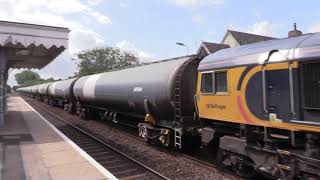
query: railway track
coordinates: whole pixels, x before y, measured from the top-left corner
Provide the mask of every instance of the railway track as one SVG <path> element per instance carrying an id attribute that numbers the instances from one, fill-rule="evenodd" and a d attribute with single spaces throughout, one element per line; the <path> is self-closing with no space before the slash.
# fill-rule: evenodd
<path id="1" fill-rule="evenodd" d="M 237 176 L 233 171 L 229 170 L 219 166 L 215 161 L 211 161 L 205 160 L 199 155 L 192 154 L 181 152 L 168 151 L 167 153 L 173 154 L 173 155 L 177 156 L 181 156 L 185 158 L 204 165 L 210 167 L 218 169 L 221 171 L 225 172 L 225 173 Z M 130 128 L 134 128 L 133 127 L 132 125 L 127 126 L 127 124 L 123 123 L 116 123 L 121 125 L 115 127 L 111 124 L 116 125 L 112 122 L 107 122 L 99 120 L 91 120 L 91 123 L 95 124 L 104 128 L 107 128 L 111 130 L 124 135 L 132 138 L 142 142 L 145 142 L 143 138 L 139 137 L 136 133 L 128 132 L 125 130 L 121 130 L 119 129 L 124 129 L 123 126 L 126 126 Z M 259 176 L 259 179 L 266 180 L 267 180 L 265 177 Z M 160 147 L 156 146 L 153 146 L 153 147 L 158 149 Z M 237 177 L 240 179 L 241 179 L 241 177 Z"/>
<path id="2" fill-rule="evenodd" d="M 143 138 L 140 137 L 136 135 L 134 135 L 128 132 L 123 132 L 125 131 L 120 130 L 117 128 L 112 127 L 112 126 L 101 121 L 93 121 L 93 123 L 97 124 L 97 125 L 105 127 L 124 135 L 128 136 L 137 140 L 144 142 Z M 217 166 L 215 165 L 210 163 L 210 162 L 202 160 L 196 157 L 194 157 L 190 155 L 183 153 L 179 153 L 179 155 L 192 160 L 211 167 L 217 168 Z M 156 148 L 158 148 L 157 146 Z"/>
<path id="3" fill-rule="evenodd" d="M 65 120 L 61 117 L 51 112 L 45 108 L 40 106 L 32 100 L 24 99 L 41 114 L 45 117 L 58 129 L 76 144 L 94 159 L 100 164 L 104 167 L 116 177 L 120 179 L 124 179 L 128 180 L 135 179 L 157 179 L 166 180 L 170 179 L 163 175 L 131 157 L 120 151 L 98 138 L 86 131 L 80 128 Z"/>
<path id="4" fill-rule="evenodd" d="M 240 176 L 233 171 L 228 169 L 224 169 L 226 168 L 217 164 L 215 160 L 210 161 L 202 159 L 204 158 L 200 156 L 202 155 L 193 154 L 182 152 L 178 152 L 168 151 L 168 153 L 170 153 L 174 155 L 178 155 L 190 160 L 197 162 L 206 166 L 218 169 L 228 174 L 232 174 L 233 175 L 238 176 L 238 179 L 242 179 Z M 144 139 L 133 133 L 127 132 L 124 130 L 119 130 L 122 129 L 122 126 L 117 127 L 111 126 L 112 122 L 109 122 L 107 123 L 100 120 L 99 121 L 93 120 L 92 119 L 92 123 L 96 124 L 103 127 L 108 128 L 119 133 L 135 139 L 144 142 Z M 265 180 L 269 180 L 273 178 L 269 177 L 268 177 L 261 174 L 256 174 L 256 176 L 250 180 L 258 179 Z M 125 123 L 121 123 L 121 125 L 126 125 Z M 154 146 L 154 148 L 158 148 L 160 147 Z"/>

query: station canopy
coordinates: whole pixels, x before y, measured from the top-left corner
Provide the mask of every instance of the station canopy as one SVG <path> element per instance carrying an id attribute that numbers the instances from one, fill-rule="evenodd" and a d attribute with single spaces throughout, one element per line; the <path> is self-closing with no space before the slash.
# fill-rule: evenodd
<path id="1" fill-rule="evenodd" d="M 47 26 L 12 22 L 0 21 L 0 49 L 5 49 L 7 61 L 7 68 L 41 68 L 47 65 L 54 59 L 63 51 L 67 48 L 68 42 L 68 36 L 69 30 L 66 28 Z"/>

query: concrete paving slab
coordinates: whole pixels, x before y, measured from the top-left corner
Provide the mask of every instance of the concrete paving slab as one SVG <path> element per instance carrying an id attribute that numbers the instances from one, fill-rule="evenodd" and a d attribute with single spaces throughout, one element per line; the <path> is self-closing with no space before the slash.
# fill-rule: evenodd
<path id="1" fill-rule="evenodd" d="M 4 166 L 2 170 L 2 179 L 5 180 L 25 180 L 26 178 L 24 167 L 20 151 L 20 149 L 19 145 L 8 145 L 4 146 L 4 156 L 3 160 Z"/>
<path id="2" fill-rule="evenodd" d="M 64 137 L 45 120 L 30 107 L 19 97 L 11 97 L 7 99 L 9 103 L 7 114 L 6 112 L 6 126 L 0 129 L 0 180 L 22 180 L 26 179 L 35 180 L 68 179 L 101 180 L 114 178 L 111 174 L 86 155 L 77 147 Z"/>
<path id="3" fill-rule="evenodd" d="M 101 176 L 91 164 L 87 162 L 80 162 L 82 163 L 77 163 L 61 165 L 52 167 L 49 171 L 51 176 L 53 180 L 62 180 L 64 179 L 68 180 L 64 177 L 73 177 L 74 179 L 81 180 L 93 180 L 91 179 L 104 180 L 108 178 L 106 178 Z M 68 169 L 68 171 L 65 170 Z"/>
<path id="4" fill-rule="evenodd" d="M 87 161 L 81 156 L 79 156 L 78 152 L 77 152 L 73 150 L 65 150 L 63 151 L 62 151 L 46 153 L 45 154 L 41 153 L 42 158 L 46 167 L 58 166 L 66 164 L 70 164 L 83 162 Z"/>
<path id="5" fill-rule="evenodd" d="M 0 135 L 7 135 L 24 134 L 28 134 L 29 132 L 28 128 L 25 122 L 20 120 L 23 118 L 21 113 L 19 111 L 11 110 L 11 108 L 9 108 L 10 112 L 5 114 L 5 126 L 1 127 L 0 128 Z"/>
<path id="6" fill-rule="evenodd" d="M 27 179 L 38 180 L 51 180 L 51 178 L 47 169 L 46 169 L 44 164 L 42 160 L 39 155 L 41 153 L 35 144 L 24 144 L 20 145 L 22 157 L 24 164 L 25 172 Z"/>
<path id="7" fill-rule="evenodd" d="M 57 142 L 47 143 L 39 144 L 37 145 L 41 152 L 42 153 L 48 153 L 60 151 L 69 150 L 74 149 L 69 145 L 67 145 L 69 144 L 63 141 L 61 142 Z"/>

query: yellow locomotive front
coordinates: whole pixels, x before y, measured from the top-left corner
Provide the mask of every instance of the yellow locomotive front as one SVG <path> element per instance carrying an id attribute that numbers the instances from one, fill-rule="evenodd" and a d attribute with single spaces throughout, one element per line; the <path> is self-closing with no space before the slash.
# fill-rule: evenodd
<path id="1" fill-rule="evenodd" d="M 233 167 L 236 172 L 245 177 L 251 176 L 254 169 L 278 178 L 291 179 L 298 177 L 305 178 L 320 178 L 320 145 L 319 141 L 320 121 L 320 33 L 303 35 L 298 37 L 267 41 L 239 47 L 221 50 L 205 58 L 200 62 L 196 97 L 197 113 L 203 125 L 200 131 L 203 147 L 207 147 L 212 151 L 218 150 L 217 157 L 223 164 Z"/>

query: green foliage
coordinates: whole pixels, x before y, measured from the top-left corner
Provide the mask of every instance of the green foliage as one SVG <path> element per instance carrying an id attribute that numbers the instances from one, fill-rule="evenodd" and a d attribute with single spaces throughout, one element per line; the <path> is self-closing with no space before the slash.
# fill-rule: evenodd
<path id="1" fill-rule="evenodd" d="M 139 64 L 139 61 L 137 57 L 132 54 L 128 52 L 123 51 L 117 48 L 108 47 L 105 47 L 101 48 L 97 48 L 95 49 L 82 52 L 77 55 L 77 59 L 80 61 L 78 65 L 79 69 L 79 71 L 75 74 L 78 76 L 83 76 L 93 74 L 110 71 L 117 69 L 120 69 L 135 66 Z"/>
<path id="2" fill-rule="evenodd" d="M 20 73 L 17 73 L 15 76 L 15 78 L 20 88 L 21 87 L 26 87 L 30 86 L 44 83 L 56 81 L 52 78 L 46 79 L 42 79 L 38 73 L 28 70 L 26 70 Z"/>
<path id="3" fill-rule="evenodd" d="M 22 73 L 17 73 L 15 76 L 15 78 L 18 84 L 20 85 L 26 82 L 27 81 L 34 81 L 39 80 L 41 79 L 39 74 L 35 72 L 29 70 L 25 70 L 25 71 L 20 72 Z"/>
<path id="4" fill-rule="evenodd" d="M 20 87 L 26 87 L 34 85 L 46 83 L 52 82 L 56 81 L 52 78 L 48 79 L 44 79 L 34 80 L 27 81 L 20 85 Z"/>

